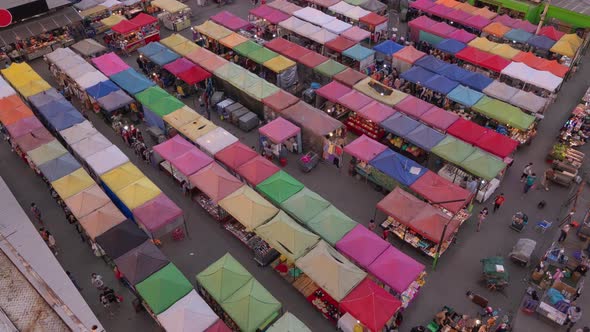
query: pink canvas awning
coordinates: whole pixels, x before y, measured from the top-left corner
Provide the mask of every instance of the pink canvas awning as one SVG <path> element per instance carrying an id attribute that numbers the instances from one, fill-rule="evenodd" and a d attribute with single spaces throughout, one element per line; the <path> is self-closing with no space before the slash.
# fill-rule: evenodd
<path id="1" fill-rule="evenodd" d="M 282 54 L 283 51 L 293 46 L 295 44 L 283 38 L 279 37 L 265 43 L 264 46 L 265 47 L 275 52 Z"/>
<path id="2" fill-rule="evenodd" d="M 449 13 L 449 12 L 453 11 L 453 8 L 447 7 L 443 5 L 437 4 L 435 4 L 435 5 L 431 7 L 426 9 L 425 11 L 435 16 L 437 16 L 443 18 L 444 18 L 445 14 Z"/>
<path id="3" fill-rule="evenodd" d="M 441 130 L 445 131 L 455 122 L 459 119 L 459 116 L 456 114 L 437 107 L 433 107 L 420 116 L 420 120 L 433 127 Z"/>
<path id="4" fill-rule="evenodd" d="M 178 76 L 179 74 L 192 68 L 197 66 L 194 63 L 190 61 L 185 58 L 180 58 L 176 60 L 163 66 L 163 68 L 170 72 L 171 73 L 175 76 Z"/>
<path id="5" fill-rule="evenodd" d="M 328 84 L 316 90 L 316 94 L 334 103 L 338 103 L 338 99 L 348 93 L 352 91 L 352 89 L 336 81 L 333 81 Z"/>
<path id="6" fill-rule="evenodd" d="M 264 18 L 273 11 L 276 10 L 264 4 L 262 5 L 260 5 L 260 6 L 250 10 L 249 13 L 249 14 L 260 18 Z"/>
<path id="7" fill-rule="evenodd" d="M 412 46 L 406 46 L 401 50 L 393 54 L 393 57 L 402 61 L 406 62 L 410 64 L 415 64 L 413 63 L 426 55 L 425 53 L 418 50 Z"/>
<path id="8" fill-rule="evenodd" d="M 353 111 L 357 112 L 364 107 L 373 101 L 373 99 L 355 90 L 353 90 L 338 99 L 338 103 L 343 106 Z"/>
<path id="9" fill-rule="evenodd" d="M 481 30 L 492 22 L 488 19 L 478 15 L 479 16 L 474 16 L 465 24 L 467 25 L 478 30 Z"/>
<path id="10" fill-rule="evenodd" d="M 214 202 L 216 203 L 231 194 L 244 185 L 242 182 L 232 175 L 222 167 L 216 163 L 211 163 L 189 177 L 189 180 L 192 185 L 196 187 L 206 195 Z"/>
<path id="11" fill-rule="evenodd" d="M 449 34 L 449 38 L 459 41 L 466 44 L 468 43 L 477 37 L 475 34 L 473 34 L 461 29 L 457 29 L 457 30 Z"/>
<path id="12" fill-rule="evenodd" d="M 276 144 L 284 143 L 284 142 L 300 133 L 301 129 L 284 118 L 279 117 L 264 126 L 259 128 L 259 132 L 261 135 L 266 137 Z"/>
<path id="13" fill-rule="evenodd" d="M 357 225 L 340 240 L 336 243 L 336 247 L 339 251 L 358 263 L 362 267 L 366 268 L 380 255 L 390 246 L 388 242 L 384 240 L 375 233 L 369 230 L 364 225 Z"/>
<path id="14" fill-rule="evenodd" d="M 279 112 L 288 107 L 297 103 L 300 99 L 281 89 L 279 91 L 272 95 L 266 98 L 262 99 L 262 103 L 273 111 L 275 112 Z"/>
<path id="15" fill-rule="evenodd" d="M 153 150 L 159 154 L 163 158 L 169 161 L 176 158 L 194 148 L 196 147 L 190 143 L 183 138 L 179 135 L 175 135 L 174 137 L 164 142 L 153 147 Z"/>
<path id="16" fill-rule="evenodd" d="M 451 182 L 431 171 L 428 171 L 414 182 L 410 187 L 413 191 L 427 200 L 434 203 L 439 202 L 447 202 L 449 203 L 440 203 L 441 206 L 453 213 L 460 211 L 469 201 L 471 194 L 469 191 Z M 457 201 L 455 202 L 449 202 L 450 201 Z"/>
<path id="17" fill-rule="evenodd" d="M 404 113 L 417 119 L 433 107 L 433 105 L 425 101 L 415 97 L 409 95 L 393 107 Z"/>
<path id="18" fill-rule="evenodd" d="M 381 200 L 377 205 L 377 209 L 394 218 L 395 220 L 404 225 L 409 226 L 411 222 L 422 209 L 428 204 L 399 187 L 397 187 Z"/>
<path id="19" fill-rule="evenodd" d="M 419 275 L 424 271 L 425 266 L 415 260 L 392 246 L 389 246 L 368 268 L 369 272 L 391 288 L 399 294 L 402 293 L 408 289 L 412 282 L 418 279 Z"/>
<path id="20" fill-rule="evenodd" d="M 249 147 L 240 142 L 236 142 L 215 154 L 215 158 L 231 169 L 235 171 L 239 167 L 245 163 L 255 158 L 259 154 Z"/>
<path id="21" fill-rule="evenodd" d="M 213 162 L 213 159 L 203 152 L 195 147 L 183 154 L 171 160 L 170 161 L 173 166 L 186 177 L 188 177 Z"/>
<path id="22" fill-rule="evenodd" d="M 130 68 L 119 56 L 112 52 L 92 59 L 92 63 L 105 75 L 109 77 L 115 74 Z"/>
<path id="23" fill-rule="evenodd" d="M 328 135 L 338 129 L 343 127 L 343 123 L 323 112 L 300 100 L 299 102 L 282 111 L 281 114 L 290 121 L 304 129 L 308 130 L 315 135 L 320 136 Z"/>
<path id="24" fill-rule="evenodd" d="M 376 123 L 380 123 L 395 114 L 397 110 L 389 106 L 376 101 L 374 101 L 364 107 L 357 112 L 359 114 L 363 117 Z"/>
<path id="25" fill-rule="evenodd" d="M 518 21 L 513 27 L 513 28 L 523 30 L 532 34 L 536 31 L 537 25 L 535 25 L 525 20 L 518 20 Z"/>
<path id="26" fill-rule="evenodd" d="M 448 24 L 443 22 L 439 22 L 429 28 L 432 32 L 432 33 L 440 37 L 445 38 L 449 38 L 450 35 L 457 30 L 456 28 Z"/>
<path id="27" fill-rule="evenodd" d="M 237 173 L 241 176 L 246 179 L 247 182 L 255 186 L 259 184 L 265 180 L 279 171 L 281 169 L 267 159 L 261 156 L 258 156 L 253 159 L 247 162 L 241 166 L 237 169 Z"/>
<path id="28" fill-rule="evenodd" d="M 384 145 L 364 135 L 362 135 L 344 147 L 345 152 L 362 161 L 369 162 L 388 148 Z"/>
<path id="29" fill-rule="evenodd" d="M 466 12 L 462 10 L 455 10 L 453 11 L 448 13 L 446 18 L 452 22 L 455 22 L 460 24 L 465 25 L 472 16 L 471 14 Z"/>
<path id="30" fill-rule="evenodd" d="M 145 227 L 152 234 L 163 228 L 165 226 L 177 220 L 183 213 L 181 209 L 163 193 L 161 193 L 153 199 L 136 208 L 132 211 L 136 221 Z"/>
<path id="31" fill-rule="evenodd" d="M 410 7 L 414 8 L 418 10 L 425 11 L 429 8 L 434 6 L 435 4 L 433 1 L 429 0 L 418 0 L 416 1 L 410 2 Z"/>
<path id="32" fill-rule="evenodd" d="M 293 52 L 292 54 L 292 48 L 288 49 L 284 55 L 285 56 L 306 66 L 309 68 L 314 68 L 327 61 L 328 61 L 328 58 L 316 52 L 307 49 L 297 45 L 295 49 L 299 48 L 303 49 L 304 54 L 301 56 L 296 56 L 297 53 Z"/>
<path id="33" fill-rule="evenodd" d="M 43 125 L 34 115 L 29 117 L 25 118 L 6 126 L 6 128 L 12 138 L 17 138 L 21 136 L 25 135 L 35 130 L 43 127 Z"/>
<path id="34" fill-rule="evenodd" d="M 371 33 L 368 31 L 358 27 L 359 26 L 353 26 L 353 27 L 347 30 L 341 34 L 341 36 L 356 42 L 359 43 L 364 40 L 370 37 Z"/>

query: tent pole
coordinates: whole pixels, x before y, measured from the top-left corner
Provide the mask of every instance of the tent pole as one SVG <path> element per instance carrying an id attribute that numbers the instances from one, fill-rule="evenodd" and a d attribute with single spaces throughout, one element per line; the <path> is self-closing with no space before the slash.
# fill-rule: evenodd
<path id="1" fill-rule="evenodd" d="M 183 213 L 183 222 L 185 230 L 186 236 L 187 234 L 187 238 L 191 239 L 190 234 L 188 230 L 188 226 L 186 220 L 186 218 Z"/>

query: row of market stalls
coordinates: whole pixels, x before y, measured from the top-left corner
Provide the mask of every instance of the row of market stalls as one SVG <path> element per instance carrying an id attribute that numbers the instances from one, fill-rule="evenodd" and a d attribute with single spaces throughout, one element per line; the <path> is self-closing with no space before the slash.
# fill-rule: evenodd
<path id="1" fill-rule="evenodd" d="M 190 282 L 151 241 L 149 237 L 157 237 L 178 228 L 183 222 L 183 212 L 116 148 L 73 108 L 59 93 L 47 86 L 44 91 L 26 97 L 34 112 L 20 98 L 9 84 L 0 78 L 1 95 L 0 104 L 0 120 L 7 129 L 16 152 L 36 170 L 57 194 L 58 203 L 72 214 L 91 243 L 100 246 L 108 263 L 118 268 L 129 282 L 132 292 L 141 298 L 144 305 L 161 326 L 168 331 L 182 331 L 186 323 L 202 332 L 224 324 L 194 290 Z M 2 71 L 2 75 L 13 85 L 16 77 L 28 76 L 32 79 L 37 75 L 30 67 L 14 65 Z"/>
<path id="2" fill-rule="evenodd" d="M 448 22 L 453 25 L 466 28 L 483 37 L 487 37 L 492 40 L 513 44 L 522 49 L 531 47 L 547 57 L 550 52 L 570 58 L 574 57 L 581 43 L 581 39 L 574 34 L 567 35 L 551 26 L 543 26 L 537 34 L 537 26 L 525 20 L 513 18 L 505 14 L 500 15 L 485 8 L 478 8 L 455 1 L 440 0 L 435 2 L 428 0 L 420 0 L 411 3 L 410 7 Z"/>
<path id="3" fill-rule="evenodd" d="M 160 40 L 160 29 L 157 18 L 143 13 L 141 13 L 129 20 L 123 18 L 115 20 L 109 17 L 110 21 L 104 24 L 110 26 L 110 32 L 107 32 L 107 37 L 104 38 L 105 42 L 111 49 L 118 50 L 127 53 L 129 53 L 151 42 Z"/>
<path id="4" fill-rule="evenodd" d="M 85 23 L 86 33 L 89 37 L 102 33 L 109 29 L 109 27 L 106 23 L 116 20 L 120 17 L 122 18 L 124 12 L 134 11 L 137 9 L 144 11 L 142 1 L 123 1 L 123 2 L 116 0 L 84 0 L 73 5 L 78 10 Z"/>

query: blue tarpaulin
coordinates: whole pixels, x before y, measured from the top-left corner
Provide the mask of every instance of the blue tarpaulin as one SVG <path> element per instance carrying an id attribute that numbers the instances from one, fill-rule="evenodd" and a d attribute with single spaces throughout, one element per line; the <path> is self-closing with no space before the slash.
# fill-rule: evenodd
<path id="1" fill-rule="evenodd" d="M 448 53 L 454 55 L 458 52 L 465 48 L 467 45 L 461 42 L 454 39 L 445 39 L 436 45 L 435 48 L 436 48 L 446 53 Z"/>
<path id="2" fill-rule="evenodd" d="M 86 90 L 87 94 L 91 96 L 92 98 L 97 99 L 98 99 L 107 95 L 115 91 L 120 90 L 119 87 L 109 80 L 105 81 L 103 81 L 87 89 Z"/>
<path id="3" fill-rule="evenodd" d="M 160 66 L 163 66 L 176 60 L 180 57 L 179 55 L 173 52 L 168 49 L 166 49 L 162 51 L 150 56 L 147 56 L 149 60 Z"/>
<path id="4" fill-rule="evenodd" d="M 427 70 L 416 66 L 406 71 L 399 76 L 407 81 L 418 84 L 422 84 L 432 78 L 435 74 L 430 71 Z"/>
<path id="5" fill-rule="evenodd" d="M 453 80 L 451 80 L 441 75 L 436 75 L 422 84 L 429 89 L 442 94 L 445 95 L 447 94 L 460 84 Z"/>
<path id="6" fill-rule="evenodd" d="M 532 46 L 543 50 L 548 50 L 552 48 L 555 43 L 555 41 L 543 35 L 537 35 L 528 39 L 527 43 Z"/>
<path id="7" fill-rule="evenodd" d="M 158 42 L 152 42 L 138 49 L 138 52 L 143 55 L 147 57 L 149 57 L 167 49 L 168 48 Z"/>
<path id="8" fill-rule="evenodd" d="M 415 62 L 413 65 L 418 66 L 435 73 L 438 73 L 446 67 L 450 65 L 449 64 L 443 61 L 438 59 L 433 56 L 429 55 L 424 57 L 423 57 Z"/>
<path id="9" fill-rule="evenodd" d="M 483 91 L 487 86 L 491 84 L 494 80 L 488 77 L 478 73 L 472 73 L 472 74 L 460 80 L 461 85 L 462 84 L 478 91 Z"/>
<path id="10" fill-rule="evenodd" d="M 387 175 L 391 177 L 404 186 L 409 186 L 427 172 L 427 169 L 423 167 L 419 164 L 412 160 L 403 156 L 400 154 L 388 149 L 386 150 L 370 161 L 370 165 Z"/>
<path id="11" fill-rule="evenodd" d="M 38 109 L 38 108 L 51 102 L 56 100 L 60 100 L 65 99 L 64 96 L 59 93 L 56 89 L 52 88 L 50 89 L 45 91 L 29 97 L 28 99 L 32 106 L 33 106 Z"/>
<path id="12" fill-rule="evenodd" d="M 54 130 L 59 131 L 66 129 L 76 124 L 83 122 L 85 119 L 68 101 L 64 99 L 65 100 L 54 101 L 39 108 L 39 111 L 45 120 Z"/>
<path id="13" fill-rule="evenodd" d="M 358 44 L 356 44 L 356 45 L 350 48 L 343 51 L 342 54 L 343 55 L 353 59 L 357 61 L 361 61 L 365 59 L 370 56 L 374 55 L 375 51 L 362 46 Z"/>
<path id="14" fill-rule="evenodd" d="M 526 31 L 519 29 L 513 29 L 507 33 L 503 36 L 505 39 L 512 40 L 517 42 L 524 43 L 528 41 L 533 35 L 530 33 Z"/>
<path id="15" fill-rule="evenodd" d="M 462 85 L 459 85 L 448 94 L 447 97 L 452 100 L 468 107 L 472 107 L 474 105 L 484 96 L 482 93 L 469 88 Z"/>
<path id="16" fill-rule="evenodd" d="M 461 82 L 460 81 L 463 79 L 472 74 L 472 72 L 459 67 L 454 64 L 452 64 L 444 68 L 438 73 L 452 80 Z"/>
<path id="17" fill-rule="evenodd" d="M 419 126 L 419 122 L 407 116 L 400 113 L 397 113 L 382 122 L 381 125 L 386 131 L 394 134 L 401 137 L 405 137 L 411 131 Z"/>
<path id="18" fill-rule="evenodd" d="M 441 141 L 443 140 L 446 135 L 423 124 L 421 124 L 407 135 L 406 139 L 413 144 L 428 152 Z"/>
<path id="19" fill-rule="evenodd" d="M 165 130 L 165 126 L 162 117 L 159 116 L 150 110 L 148 108 L 144 107 L 144 120 L 149 126 L 153 127 L 157 127 L 163 130 Z"/>
<path id="20" fill-rule="evenodd" d="M 387 56 L 391 56 L 397 52 L 404 48 L 405 47 L 401 45 L 394 42 L 390 40 L 387 40 L 373 47 L 374 50 Z"/>
<path id="21" fill-rule="evenodd" d="M 110 79 L 114 82 L 120 87 L 127 92 L 134 95 L 150 87 L 155 85 L 155 83 L 136 71 L 131 68 L 126 70 L 125 70 L 111 76 Z"/>
<path id="22" fill-rule="evenodd" d="M 55 181 L 73 172 L 81 167 L 81 166 L 78 162 L 69 152 L 57 158 L 38 166 L 42 174 L 51 182 Z"/>

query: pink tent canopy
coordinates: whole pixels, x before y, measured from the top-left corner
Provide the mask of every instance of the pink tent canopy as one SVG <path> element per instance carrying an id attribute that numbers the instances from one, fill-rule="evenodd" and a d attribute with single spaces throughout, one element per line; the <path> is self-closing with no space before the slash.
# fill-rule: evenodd
<path id="1" fill-rule="evenodd" d="M 472 16 L 471 14 L 461 10 L 455 10 L 451 12 L 449 12 L 446 16 L 446 18 L 452 22 L 456 22 L 460 24 L 465 25 Z"/>
<path id="2" fill-rule="evenodd" d="M 408 26 L 412 29 L 423 30 L 427 29 L 437 23 L 437 21 L 433 20 L 427 16 L 420 16 L 408 22 Z"/>
<path id="3" fill-rule="evenodd" d="M 358 43 L 370 37 L 371 33 L 368 31 L 358 27 L 359 26 L 353 26 L 353 27 L 347 30 L 341 34 L 341 36 L 356 42 Z"/>
<path id="4" fill-rule="evenodd" d="M 299 102 L 282 111 L 282 116 L 299 126 L 318 136 L 323 136 L 328 135 L 343 126 L 343 123 L 321 111 L 302 101 Z"/>
<path id="5" fill-rule="evenodd" d="M 376 101 L 374 101 L 364 107 L 357 112 L 359 114 L 365 118 L 372 121 L 376 123 L 380 123 L 391 116 L 397 112 L 397 110 L 389 106 Z"/>
<path id="6" fill-rule="evenodd" d="M 471 195 L 469 191 L 451 182 L 431 171 L 428 171 L 413 183 L 410 187 L 414 192 L 431 202 L 447 202 L 449 203 L 442 203 L 441 206 L 453 213 L 460 211 L 466 204 Z M 447 201 L 456 201 L 457 202 L 449 202 Z"/>
<path id="7" fill-rule="evenodd" d="M 456 28 L 448 24 L 443 22 L 439 22 L 429 28 L 432 32 L 432 33 L 440 37 L 447 38 L 449 38 L 450 34 L 451 34 L 457 30 Z"/>
<path id="8" fill-rule="evenodd" d="M 433 105 L 427 102 L 415 97 L 409 95 L 397 104 L 394 107 L 398 110 L 417 119 L 433 107 Z"/>
<path id="9" fill-rule="evenodd" d="M 363 94 L 356 91 L 357 90 L 353 90 L 338 99 L 338 103 L 352 111 L 358 112 L 361 109 L 366 106 L 373 101 L 373 99 Z"/>
<path id="10" fill-rule="evenodd" d="M 282 54 L 283 51 L 295 45 L 291 42 L 283 38 L 279 37 L 265 43 L 264 46 L 265 47 L 275 52 Z"/>
<path id="11" fill-rule="evenodd" d="M 240 142 L 236 142 L 215 154 L 215 158 L 231 169 L 235 171 L 239 167 L 245 163 L 255 158 L 259 154 L 253 150 L 249 147 Z"/>
<path id="12" fill-rule="evenodd" d="M 276 112 L 279 112 L 288 107 L 297 103 L 300 99 L 281 89 L 274 94 L 266 98 L 262 99 L 263 104 L 271 109 Z"/>
<path id="13" fill-rule="evenodd" d="M 425 269 L 424 265 L 421 264 L 392 246 L 389 246 L 368 268 L 369 272 L 391 288 L 399 294 L 407 290 L 411 283 L 414 282 Z"/>
<path id="14" fill-rule="evenodd" d="M 484 17 L 477 15 L 478 16 L 474 16 L 465 24 L 468 26 L 474 28 L 478 30 L 481 30 L 492 22 L 488 19 Z"/>
<path id="15" fill-rule="evenodd" d="M 259 184 L 280 170 L 278 167 L 267 159 L 261 156 L 258 156 L 253 159 L 245 163 L 237 169 L 237 173 L 245 179 L 249 183 L 255 186 Z"/>
<path id="16" fill-rule="evenodd" d="M 418 50 L 412 46 L 406 46 L 401 50 L 393 54 L 393 57 L 397 59 L 401 60 L 410 64 L 415 64 L 413 63 L 426 55 L 425 53 Z"/>
<path id="17" fill-rule="evenodd" d="M 301 129 L 284 118 L 279 117 L 264 126 L 259 128 L 259 133 L 263 136 L 265 136 L 270 139 L 273 143 L 278 144 L 285 142 L 286 140 L 299 134 Z"/>
<path id="18" fill-rule="evenodd" d="M 194 146 L 179 135 L 175 135 L 174 137 L 164 142 L 153 147 L 153 150 L 166 160 L 171 160 L 176 158 L 194 148 Z"/>
<path id="19" fill-rule="evenodd" d="M 547 37 L 555 41 L 558 41 L 565 33 L 558 30 L 554 27 L 549 25 L 541 28 L 538 35 L 542 35 Z"/>
<path id="20" fill-rule="evenodd" d="M 275 11 L 276 9 L 270 7 L 264 4 L 260 6 L 250 10 L 249 13 L 250 14 L 257 17 L 262 18 L 267 18 L 265 17 Z"/>
<path id="21" fill-rule="evenodd" d="M 235 16 L 232 18 L 224 24 L 221 25 L 223 25 L 227 28 L 233 31 L 238 31 L 244 29 L 245 29 L 251 25 L 248 21 L 241 18 L 237 16 Z"/>
<path id="22" fill-rule="evenodd" d="M 55 140 L 51 133 L 43 127 L 41 127 L 23 135 L 13 140 L 17 144 L 23 152 L 27 152 L 47 143 L 51 141 Z"/>
<path id="23" fill-rule="evenodd" d="M 183 154 L 171 160 L 170 161 L 173 166 L 186 177 L 188 177 L 213 162 L 213 159 L 203 152 L 195 147 Z"/>
<path id="24" fill-rule="evenodd" d="M 289 15 L 277 10 L 274 10 L 274 11 L 265 17 L 265 18 L 269 23 L 273 24 L 277 24 L 288 19 L 290 17 Z"/>
<path id="25" fill-rule="evenodd" d="M 191 184 L 207 195 L 212 201 L 216 203 L 234 192 L 238 189 L 243 186 L 243 183 L 229 173 L 222 167 L 216 163 L 212 163 L 206 166 L 196 173 L 190 176 L 189 180 Z"/>
<path id="26" fill-rule="evenodd" d="M 523 30 L 530 33 L 534 34 L 535 30 L 536 32 L 537 25 L 535 25 L 526 20 L 518 20 L 518 21 L 513 27 L 513 28 Z"/>
<path id="27" fill-rule="evenodd" d="M 190 69 L 193 67 L 196 67 L 196 65 L 190 61 L 185 58 L 180 58 L 168 64 L 167 64 L 162 67 L 171 73 L 175 76 L 177 76 L 181 73 Z"/>
<path id="28" fill-rule="evenodd" d="M 210 20 L 216 23 L 221 24 L 226 21 L 230 19 L 235 15 L 228 11 L 224 10 L 210 17 Z"/>
<path id="29" fill-rule="evenodd" d="M 328 84 L 316 90 L 316 94 L 334 103 L 338 103 L 338 99 L 348 93 L 352 91 L 352 89 L 336 81 L 333 81 Z"/>
<path id="30" fill-rule="evenodd" d="M 446 16 L 444 15 L 446 14 L 454 10 L 452 9 L 454 8 L 447 7 L 443 5 L 437 4 L 435 4 L 435 5 L 431 7 L 426 9 L 425 11 L 435 16 L 442 17 Z"/>
<path id="31" fill-rule="evenodd" d="M 172 201 L 168 198 L 165 194 L 161 193 L 153 199 L 136 208 L 132 211 L 136 221 L 142 225 L 151 233 L 155 233 L 163 227 L 173 222 L 182 216 L 182 210 Z"/>
<path id="32" fill-rule="evenodd" d="M 445 131 L 455 122 L 459 119 L 459 116 L 456 114 L 437 107 L 433 107 L 429 110 L 420 116 L 420 120 L 433 127 L 441 130 Z"/>
<path id="33" fill-rule="evenodd" d="M 356 139 L 344 147 L 344 151 L 349 154 L 362 161 L 369 162 L 382 152 L 388 148 L 386 146 L 364 135 Z"/>
<path id="34" fill-rule="evenodd" d="M 500 15 L 495 17 L 492 21 L 501 23 L 506 26 L 509 27 L 513 27 L 521 20 L 515 19 L 505 14 L 504 15 Z"/>
<path id="35" fill-rule="evenodd" d="M 454 39 L 463 43 L 468 43 L 472 40 L 476 38 L 477 36 L 466 31 L 461 29 L 458 29 L 453 32 L 449 34 L 449 38 L 450 38 Z"/>
<path id="36" fill-rule="evenodd" d="M 25 135 L 35 130 L 43 127 L 43 125 L 35 116 L 31 116 L 20 120 L 7 126 L 6 127 L 9 133 L 12 138 L 17 138 L 21 136 Z"/>
<path id="37" fill-rule="evenodd" d="M 119 56 L 112 52 L 92 59 L 92 63 L 105 75 L 109 77 L 115 74 L 130 68 Z"/>
<path id="38" fill-rule="evenodd" d="M 340 240 L 336 243 L 336 247 L 339 251 L 357 262 L 361 266 L 366 268 L 380 255 L 390 246 L 389 243 L 381 238 L 374 232 L 369 230 L 364 226 L 359 224 L 349 232 Z"/>
<path id="39" fill-rule="evenodd" d="M 232 332 L 232 330 L 228 328 L 226 324 L 220 319 L 215 322 L 215 323 L 205 330 L 205 332 Z"/>
<path id="40" fill-rule="evenodd" d="M 414 8 L 418 10 L 424 11 L 431 7 L 432 7 L 436 4 L 433 1 L 429 0 L 416 0 L 418 1 L 410 2 L 410 7 Z"/>

